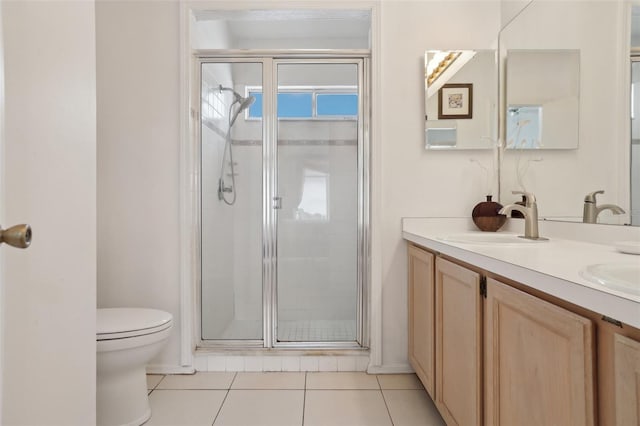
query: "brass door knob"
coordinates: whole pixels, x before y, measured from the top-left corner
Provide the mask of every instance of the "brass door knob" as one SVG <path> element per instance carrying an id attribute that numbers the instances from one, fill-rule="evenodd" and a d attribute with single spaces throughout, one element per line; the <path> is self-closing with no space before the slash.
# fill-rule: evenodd
<path id="1" fill-rule="evenodd" d="M 26 248 L 30 245 L 32 237 L 32 232 L 31 227 L 27 224 L 19 224 L 11 227 L 5 230 L 0 229 L 0 243 L 6 243 L 13 247 L 20 248 Z"/>

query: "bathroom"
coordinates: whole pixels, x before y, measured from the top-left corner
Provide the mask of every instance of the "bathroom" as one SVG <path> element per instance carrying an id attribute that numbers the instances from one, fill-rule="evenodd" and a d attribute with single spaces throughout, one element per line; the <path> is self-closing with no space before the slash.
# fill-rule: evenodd
<path id="1" fill-rule="evenodd" d="M 274 369 L 303 364 L 299 358 L 202 356 L 193 353 L 196 307 L 183 282 L 190 280 L 191 231 L 185 218 L 183 191 L 191 178 L 182 168 L 188 159 L 181 142 L 185 135 L 183 85 L 189 75 L 183 60 L 186 7 L 176 1 L 92 1 L 73 3 L 2 3 L 6 100 L 4 133 L 5 145 L 3 172 L 4 197 L 3 218 L 7 225 L 28 221 L 34 229 L 33 245 L 25 252 L 3 249 L 2 415 L 7 424 L 92 424 L 95 420 L 95 307 L 128 306 L 157 308 L 173 314 L 173 331 L 164 349 L 153 362 L 150 372 L 169 374 L 200 370 L 245 369 L 250 363 L 279 363 Z M 452 151 L 435 152 L 424 150 L 424 54 L 427 49 L 496 49 L 496 34 L 528 1 L 296 1 L 292 2 L 212 1 L 205 4 L 213 10 L 292 9 L 371 9 L 371 197 L 369 351 L 365 357 L 328 355 L 312 362 L 347 366 L 374 374 L 411 373 L 407 356 L 407 255 L 400 222 L 403 217 L 468 217 L 474 205 L 487 194 L 483 172 L 468 154 Z M 473 157 L 485 165 L 493 162 L 492 150 L 473 151 Z M 48 109 L 28 108 L 15 100 L 28 96 Z M 35 73 L 44 63 L 48 73 Z"/>

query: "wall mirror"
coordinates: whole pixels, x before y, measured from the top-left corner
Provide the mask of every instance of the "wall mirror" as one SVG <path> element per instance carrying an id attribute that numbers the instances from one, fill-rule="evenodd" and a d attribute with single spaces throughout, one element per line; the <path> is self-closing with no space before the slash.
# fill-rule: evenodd
<path id="1" fill-rule="evenodd" d="M 426 50 L 425 55 L 425 149 L 449 150 L 492 149 L 497 139 L 498 95 L 497 50 Z"/>
<path id="2" fill-rule="evenodd" d="M 500 171 L 500 203 L 505 204 L 520 200 L 511 194 L 511 190 L 525 190 L 536 194 L 540 216 L 546 219 L 582 222 L 586 194 L 603 190 L 597 197 L 597 205 L 611 204 L 620 207 L 625 213 L 616 214 L 608 208 L 598 214 L 597 223 L 632 224 L 631 204 L 630 73 L 630 4 L 622 1 L 592 1 L 586 2 L 533 0 L 499 33 L 499 62 L 502 92 L 499 111 L 501 140 L 509 149 L 502 149 Z M 554 99 L 545 91 L 552 88 L 563 91 L 562 97 Z M 525 129 L 527 139 L 540 138 L 540 147 L 533 142 L 521 143 Z M 516 126 L 519 121 L 521 134 L 517 139 L 510 126 Z M 553 108 L 563 111 L 556 117 L 549 116 Z M 536 79 L 524 88 L 526 77 Z M 525 97 L 538 91 L 539 99 Z M 510 114 L 521 118 L 510 120 Z"/>
<path id="3" fill-rule="evenodd" d="M 575 49 L 557 50 L 508 50 L 506 57 L 506 131 L 505 148 L 510 149 L 573 149 L 578 148 L 580 75 L 579 71 L 580 51 Z"/>

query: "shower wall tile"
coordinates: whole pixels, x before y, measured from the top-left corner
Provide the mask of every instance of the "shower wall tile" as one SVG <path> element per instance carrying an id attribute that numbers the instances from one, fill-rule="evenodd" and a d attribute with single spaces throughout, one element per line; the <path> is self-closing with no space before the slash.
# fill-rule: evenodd
<path id="1" fill-rule="evenodd" d="M 289 357 L 282 357 L 282 371 L 288 371 L 292 372 L 297 371 L 301 371 L 301 357 L 295 357 L 291 356 Z"/>
<path id="2" fill-rule="evenodd" d="M 226 357 L 224 356 L 209 356 L 208 359 L 208 371 L 226 371 Z"/>
<path id="3" fill-rule="evenodd" d="M 300 367 L 301 371 L 312 371 L 314 372 L 319 370 L 319 361 L 321 357 L 307 356 L 302 356 L 300 362 Z"/>
<path id="4" fill-rule="evenodd" d="M 350 357 L 342 356 L 337 358 L 337 371 L 344 372 L 351 372 L 356 371 L 357 361 L 355 357 Z"/>
<path id="5" fill-rule="evenodd" d="M 274 356 L 265 356 L 263 360 L 263 371 L 282 371 L 282 358 L 284 357 Z"/>
<path id="6" fill-rule="evenodd" d="M 198 371 L 208 371 L 208 358 L 203 356 L 196 356 L 194 359 L 194 368 Z"/>
<path id="7" fill-rule="evenodd" d="M 319 361 L 319 371 L 323 372 L 334 371 L 338 371 L 338 364 L 337 359 L 336 357 L 328 356 L 324 356 L 326 357 L 321 357 Z"/>
<path id="8" fill-rule="evenodd" d="M 277 355 L 263 356 L 259 355 L 251 356 L 232 355 L 228 356 L 218 355 L 196 355 L 194 363 L 197 371 L 219 371 L 235 372 L 286 371 L 292 372 L 299 371 L 324 372 L 347 371 L 367 371 L 369 360 L 369 355 L 353 356 L 283 356 Z"/>
<path id="9" fill-rule="evenodd" d="M 262 372 L 264 367 L 263 364 L 264 357 L 260 356 L 244 356 L 244 371 L 249 372 Z"/>
<path id="10" fill-rule="evenodd" d="M 367 371 L 369 364 L 370 360 L 369 356 L 359 356 L 361 357 L 357 357 L 356 371 Z"/>
<path id="11" fill-rule="evenodd" d="M 228 356 L 226 358 L 225 371 L 232 372 L 240 372 L 244 371 L 245 364 L 244 357 L 240 356 Z"/>

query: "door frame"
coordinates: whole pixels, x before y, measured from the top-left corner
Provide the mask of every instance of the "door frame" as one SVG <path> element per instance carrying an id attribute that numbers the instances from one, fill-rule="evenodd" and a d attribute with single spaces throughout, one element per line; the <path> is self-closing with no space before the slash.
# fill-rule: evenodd
<path id="1" fill-rule="evenodd" d="M 305 51 L 275 50 L 195 50 L 192 57 L 192 75 L 190 95 L 190 156 L 191 196 L 186 217 L 192 218 L 190 247 L 192 255 L 189 263 L 194 269 L 191 280 L 192 290 L 195 295 L 193 325 L 195 348 L 224 348 L 351 349 L 360 349 L 369 345 L 369 307 L 370 279 L 370 140 L 370 51 L 361 49 L 321 50 Z M 279 64 L 315 64 L 353 64 L 357 66 L 358 84 L 357 177 L 358 208 L 357 215 L 357 306 L 356 315 L 357 329 L 356 342 L 277 342 L 277 210 L 271 207 L 277 194 L 277 142 L 278 123 L 276 115 L 277 107 L 277 68 Z M 263 172 L 262 177 L 263 217 L 263 340 L 233 340 L 219 341 L 203 340 L 201 336 L 201 206 L 200 191 L 201 161 L 200 108 L 201 66 L 205 63 L 262 63 L 263 109 Z"/>
<path id="2" fill-rule="evenodd" d="M 5 75 L 4 56 L 5 58 L 4 43 L 3 12 L 3 5 L 0 1 L 0 201 L 2 201 L 2 207 L 0 207 L 0 224 L 4 223 L 5 215 L 4 207 L 5 195 L 4 179 L 5 143 Z M 2 422 L 3 416 L 4 369 L 4 328 L 6 323 L 4 313 L 6 313 L 4 303 L 5 287 L 5 263 L 4 256 L 0 254 L 0 422 Z"/>
<path id="3" fill-rule="evenodd" d="M 357 66 L 358 77 L 357 158 L 357 260 L 356 335 L 356 345 L 351 342 L 277 342 L 278 315 L 277 290 L 277 213 L 273 221 L 273 231 L 271 244 L 276 251 L 274 260 L 276 269 L 271 278 L 272 307 L 271 330 L 276 335 L 270 336 L 270 347 L 265 341 L 265 347 L 286 348 L 332 348 L 357 349 L 368 346 L 368 313 L 367 298 L 369 286 L 368 274 L 369 268 L 369 214 L 370 208 L 368 195 L 370 186 L 369 153 L 370 140 L 368 140 L 370 111 L 369 60 L 370 54 L 369 50 L 338 50 L 326 52 L 326 56 L 315 56 L 308 58 L 309 54 L 288 53 L 274 57 L 272 75 L 273 79 L 272 88 L 278 88 L 277 67 L 281 64 L 352 64 Z M 272 143 L 275 175 L 270 194 L 273 198 L 279 196 L 277 176 L 278 164 L 277 143 Z M 276 117 L 277 105 L 277 98 L 272 95 L 271 116 L 273 130 L 272 141 L 277 141 L 278 122 Z M 265 208 L 270 208 L 271 198 L 269 196 Z"/>
<path id="4" fill-rule="evenodd" d="M 370 218 L 369 252 L 367 261 L 368 267 L 369 294 L 366 302 L 368 310 L 369 372 L 389 372 L 388 368 L 383 367 L 382 347 L 383 246 L 382 182 L 382 90 L 382 63 L 381 59 L 382 45 L 382 6 L 379 0 L 312 0 L 293 2 L 276 1 L 272 3 L 258 2 L 239 3 L 235 0 L 186 0 L 179 5 L 180 33 L 180 140 L 180 207 L 180 354 L 181 366 L 194 367 L 197 341 L 194 281 L 196 272 L 193 237 L 196 231 L 191 204 L 195 196 L 193 166 L 194 158 L 190 141 L 193 136 L 192 115 L 190 104 L 193 67 L 192 60 L 192 31 L 194 12 L 215 10 L 228 11 L 259 9 L 287 9 L 294 5 L 296 9 L 313 10 L 367 10 L 371 17 L 370 40 L 371 55 L 369 69 L 370 102 L 369 165 L 371 172 L 371 186 L 369 194 Z"/>

